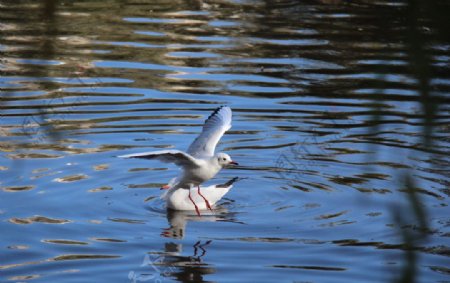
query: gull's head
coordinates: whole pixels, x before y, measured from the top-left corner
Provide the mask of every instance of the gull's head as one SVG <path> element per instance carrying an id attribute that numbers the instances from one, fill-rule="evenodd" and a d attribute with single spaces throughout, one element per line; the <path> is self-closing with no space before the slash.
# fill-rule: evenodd
<path id="1" fill-rule="evenodd" d="M 229 155 L 225 153 L 219 153 L 215 155 L 215 157 L 218 162 L 220 166 L 224 167 L 228 165 L 238 165 L 238 163 L 233 161 Z"/>

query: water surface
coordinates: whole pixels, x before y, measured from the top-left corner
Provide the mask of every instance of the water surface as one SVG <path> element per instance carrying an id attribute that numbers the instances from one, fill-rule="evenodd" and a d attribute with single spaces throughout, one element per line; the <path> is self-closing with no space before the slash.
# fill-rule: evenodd
<path id="1" fill-rule="evenodd" d="M 404 3 L 360 1 L 183 1 L 78 1 L 60 2 L 44 21 L 41 17 L 43 8 L 34 1 L 0 3 L 1 100 L 0 157 L 0 281 L 6 282 L 386 282 L 400 278 L 408 256 L 404 234 L 419 234 L 422 240 L 414 242 L 416 279 L 420 282 L 449 282 L 449 138 L 450 43 L 433 39 L 433 30 L 423 29 L 432 58 L 429 105 L 421 96 L 421 82 L 410 68 Z M 171 148 L 185 150 L 200 131 L 204 119 L 219 105 L 229 105 L 233 110 L 233 126 L 218 146 L 240 163 L 239 167 L 223 170 L 210 184 L 242 177 L 214 212 L 198 217 L 194 213 L 166 211 L 158 189 L 178 173 L 176 167 L 155 161 L 119 160 L 116 155 Z M 405 185 L 405 175 L 410 177 L 429 226 L 423 231 Z M 426 125 L 431 125 L 431 148 L 425 144 Z"/>

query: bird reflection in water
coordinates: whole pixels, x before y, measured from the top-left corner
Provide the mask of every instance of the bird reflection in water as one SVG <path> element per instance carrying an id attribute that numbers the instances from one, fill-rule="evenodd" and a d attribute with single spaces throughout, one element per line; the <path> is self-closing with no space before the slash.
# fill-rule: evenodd
<path id="1" fill-rule="evenodd" d="M 185 231 L 188 221 L 204 222 L 215 222 L 219 221 L 224 222 L 228 222 L 241 223 L 234 219 L 235 213 L 230 213 L 226 208 L 218 206 L 213 211 L 203 212 L 201 217 L 198 216 L 191 211 L 180 211 L 169 209 L 167 209 L 167 217 L 170 227 L 163 229 L 161 236 L 168 238 L 179 239 L 184 239 Z"/>
<path id="2" fill-rule="evenodd" d="M 183 244 L 174 242 L 171 240 L 164 244 L 164 251 L 152 251 L 146 254 L 141 267 L 145 268 L 146 272 L 140 273 L 131 270 L 127 277 L 133 282 L 163 282 L 165 278 L 169 277 L 181 282 L 204 282 L 204 275 L 216 273 L 216 269 L 204 260 L 207 254 L 208 247 L 214 244 L 212 240 L 201 241 L 201 240 L 196 241 L 191 247 L 192 251 L 187 253 L 190 255 L 183 255 Z M 200 217 L 193 210 L 189 211 L 175 210 L 167 208 L 166 216 L 170 227 L 162 229 L 161 236 L 165 238 L 176 240 L 180 240 L 184 238 L 186 234 L 186 228 L 189 221 L 204 222 L 230 222 L 244 224 L 235 219 L 236 213 L 232 213 L 225 207 L 226 203 L 222 203 L 222 205 L 215 206 L 213 210 L 204 210 Z M 229 186 L 243 178 L 234 178 L 224 184 L 216 185 L 217 186 Z"/>
<path id="3" fill-rule="evenodd" d="M 183 255 L 183 244 L 170 241 L 166 242 L 164 246 L 164 251 L 155 252 L 150 254 L 146 264 L 151 266 L 159 277 L 155 277 L 155 273 L 147 274 L 140 274 L 140 276 L 149 276 L 153 282 L 163 282 L 166 276 L 181 282 L 205 282 L 203 278 L 205 275 L 215 273 L 216 269 L 205 261 L 207 254 L 208 248 L 213 245 L 213 240 L 198 240 L 188 250 L 187 255 Z M 183 239 L 186 234 L 186 229 L 188 221 L 211 222 L 230 222 L 243 224 L 235 219 L 235 213 L 230 213 L 224 206 L 216 206 L 213 211 L 205 211 L 201 217 L 197 216 L 194 211 L 180 211 L 167 209 L 167 217 L 170 227 L 162 229 L 161 237 L 177 240 Z M 136 282 L 140 279 L 138 276 Z M 184 245 L 185 250 L 187 245 Z"/>
<path id="4" fill-rule="evenodd" d="M 128 277 L 133 283 L 150 281 L 153 282 L 163 282 L 165 278 L 170 277 L 181 282 L 204 282 L 203 277 L 206 274 L 212 274 L 216 272 L 215 269 L 208 264 L 204 263 L 202 259 L 207 253 L 207 246 L 211 244 L 211 240 L 204 241 L 206 242 L 198 241 L 192 246 L 193 250 L 192 255 L 186 256 L 181 255 L 182 253 L 183 245 L 171 242 L 166 243 L 163 252 L 151 252 L 145 256 L 141 267 L 150 268 L 150 270 L 142 273 L 138 273 L 134 271 L 129 272 Z"/>

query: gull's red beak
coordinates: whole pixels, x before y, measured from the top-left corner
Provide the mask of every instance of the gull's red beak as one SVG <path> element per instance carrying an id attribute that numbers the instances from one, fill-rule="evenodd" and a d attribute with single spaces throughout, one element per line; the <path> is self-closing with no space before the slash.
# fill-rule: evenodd
<path id="1" fill-rule="evenodd" d="M 239 165 L 237 162 L 233 161 L 232 161 L 228 164 L 235 165 Z"/>

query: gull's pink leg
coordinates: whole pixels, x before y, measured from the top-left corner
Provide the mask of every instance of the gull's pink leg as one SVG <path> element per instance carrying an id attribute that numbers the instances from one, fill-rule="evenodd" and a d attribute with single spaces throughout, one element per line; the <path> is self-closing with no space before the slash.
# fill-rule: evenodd
<path id="1" fill-rule="evenodd" d="M 201 194 L 200 190 L 200 186 L 198 186 L 198 190 L 197 191 L 198 193 L 204 200 L 208 209 L 212 211 L 212 209 L 210 205 L 208 200 Z"/>
<path id="2" fill-rule="evenodd" d="M 197 205 L 196 204 L 193 200 L 191 196 L 190 189 L 189 190 L 189 194 L 188 196 L 190 200 L 193 204 L 195 208 L 196 212 L 198 216 L 201 216 L 200 212 Z"/>

